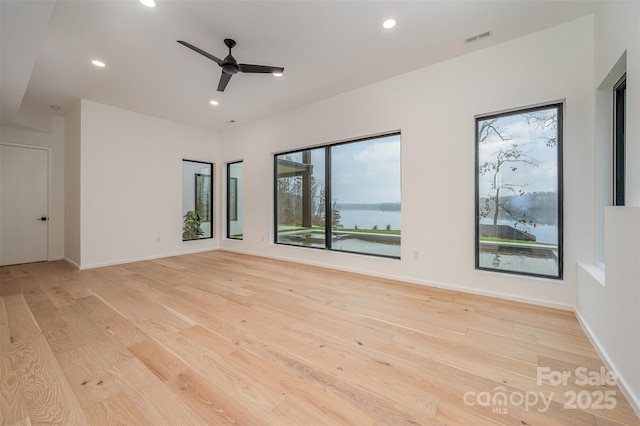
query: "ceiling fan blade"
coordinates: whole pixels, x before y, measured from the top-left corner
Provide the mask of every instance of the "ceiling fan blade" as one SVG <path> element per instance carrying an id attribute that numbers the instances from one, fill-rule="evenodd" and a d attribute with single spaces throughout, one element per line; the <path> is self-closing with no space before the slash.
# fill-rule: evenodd
<path id="1" fill-rule="evenodd" d="M 285 69 L 282 67 L 278 67 L 258 65 L 246 64 L 238 64 L 239 70 L 245 73 L 282 73 Z"/>
<path id="2" fill-rule="evenodd" d="M 217 91 L 224 92 L 225 89 L 228 83 L 232 76 L 232 74 L 229 74 L 225 72 L 223 72 L 222 71 L 220 80 L 218 86 Z"/>
<path id="3" fill-rule="evenodd" d="M 177 42 L 212 60 L 218 64 L 220 66 L 222 66 L 223 62 L 222 60 L 207 52 L 189 43 L 184 41 L 178 40 Z"/>

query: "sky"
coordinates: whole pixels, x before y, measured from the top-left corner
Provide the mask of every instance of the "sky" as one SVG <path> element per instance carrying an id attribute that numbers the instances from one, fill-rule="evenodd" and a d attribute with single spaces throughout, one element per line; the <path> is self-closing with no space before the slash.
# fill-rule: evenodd
<path id="1" fill-rule="evenodd" d="M 333 146 L 331 151 L 332 191 L 332 200 L 341 203 L 395 203 L 401 201 L 401 160 L 400 135 L 393 135 L 359 142 Z"/>
<path id="2" fill-rule="evenodd" d="M 524 163 L 510 164 L 518 169 L 513 171 L 507 166 L 502 165 L 498 183 L 515 185 L 526 192 L 557 192 L 557 146 L 552 147 L 546 146 L 546 139 L 555 135 L 555 129 L 545 128 L 528 123 L 526 118 L 522 113 L 509 116 L 501 117 L 496 121 L 495 126 L 502 130 L 502 135 L 511 137 L 511 141 L 505 142 L 496 135 L 491 135 L 479 146 L 479 164 L 483 164 L 485 161 L 494 162 L 498 151 L 511 149 L 515 143 L 520 150 L 539 162 L 537 168 Z M 479 191 L 481 197 L 496 192 L 490 188 L 494 174 L 490 172 L 479 178 Z M 511 195 L 504 191 L 500 195 Z"/>

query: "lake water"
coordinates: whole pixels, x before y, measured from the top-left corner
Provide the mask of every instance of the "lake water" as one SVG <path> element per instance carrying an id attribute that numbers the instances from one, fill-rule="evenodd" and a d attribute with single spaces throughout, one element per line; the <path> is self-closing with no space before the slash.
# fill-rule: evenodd
<path id="1" fill-rule="evenodd" d="M 536 237 L 536 241 L 539 242 L 551 244 L 558 244 L 558 230 L 557 226 L 553 225 L 542 225 L 540 224 L 535 227 L 526 228 L 519 225 L 517 229 L 528 232 Z M 498 225 L 507 225 L 513 227 L 515 220 L 498 220 Z M 480 224 L 491 224 L 493 223 L 492 219 L 484 218 L 480 220 Z"/>
<path id="2" fill-rule="evenodd" d="M 396 257 L 400 258 L 401 252 L 401 237 L 398 235 L 387 235 L 355 233 L 342 233 L 338 232 L 331 242 L 332 249 L 340 251 Z M 324 232 L 318 231 L 294 231 L 292 232 L 284 232 L 278 235 L 278 242 L 288 244 L 310 247 L 326 248 Z"/>
<path id="3" fill-rule="evenodd" d="M 556 260 L 551 256 L 538 255 L 534 256 L 528 255 L 504 254 L 480 251 L 480 266 L 482 267 L 506 271 L 530 273 L 550 276 L 554 277 L 558 275 L 558 265 Z"/>
<path id="4" fill-rule="evenodd" d="M 387 225 L 391 225 L 392 230 L 401 230 L 401 211 L 365 210 L 340 210 L 341 217 L 340 222 L 344 228 L 352 229 L 357 226 L 360 229 L 371 229 L 376 226 L 381 230 L 386 229 Z"/>
<path id="5" fill-rule="evenodd" d="M 332 242 L 332 248 L 336 250 L 359 253 L 373 254 L 400 258 L 401 252 L 400 239 L 393 243 L 389 242 L 369 241 L 360 239 L 357 236 L 353 238 L 342 239 Z"/>

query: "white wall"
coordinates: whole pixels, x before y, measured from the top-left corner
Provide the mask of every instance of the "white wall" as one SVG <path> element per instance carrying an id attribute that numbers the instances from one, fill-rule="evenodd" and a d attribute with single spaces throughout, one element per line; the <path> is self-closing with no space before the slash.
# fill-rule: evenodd
<path id="1" fill-rule="evenodd" d="M 63 117 L 53 117 L 50 128 L 51 132 L 43 132 L 11 127 L 1 127 L 0 132 L 0 141 L 12 144 L 44 147 L 49 149 L 50 157 L 49 205 L 48 242 L 48 260 L 58 260 L 64 258 L 65 248 L 64 212 L 65 194 L 65 178 L 64 174 L 65 158 L 65 123 Z"/>
<path id="2" fill-rule="evenodd" d="M 216 239 L 207 239 L 182 242 L 182 159 L 216 163 L 218 147 L 217 135 L 212 132 L 88 101 L 81 100 L 81 267 L 86 268 L 218 248 Z M 214 182 L 214 200 L 219 199 L 218 183 Z M 217 180 L 214 165 L 214 179 Z"/>
<path id="3" fill-rule="evenodd" d="M 608 2 L 601 4 L 595 16 L 595 44 L 593 92 L 596 98 L 596 112 L 594 124 L 595 144 L 594 178 L 589 182 L 595 193 L 594 214 L 595 220 L 592 224 L 599 236 L 593 249 L 594 255 L 579 265 L 576 312 L 591 338 L 609 365 L 617 374 L 620 381 L 640 416 L 640 207 L 640 168 L 638 164 L 640 157 L 640 112 L 640 1 Z M 611 131 L 612 103 L 611 88 L 621 73 L 620 66 L 627 68 L 626 133 L 627 186 L 626 207 L 605 207 L 611 205 Z"/>
<path id="4" fill-rule="evenodd" d="M 640 109 L 640 25 L 640 2 L 636 1 L 602 2 L 599 6 L 595 22 L 595 85 L 597 86 L 602 82 L 621 56 L 626 52 L 627 60 L 627 155 L 627 171 L 627 182 L 626 205 L 640 206 L 640 167 L 634 167 L 640 157 L 640 122 L 638 113 Z"/>
<path id="5" fill-rule="evenodd" d="M 398 278 L 405 280 L 569 308 L 575 305 L 576 262 L 591 255 L 589 248 L 592 240 L 590 208 L 592 196 L 589 186 L 583 183 L 590 180 L 589 169 L 582 166 L 592 162 L 590 124 L 593 112 L 592 84 L 593 80 L 593 19 L 588 17 L 555 28 L 457 58 L 228 131 L 222 134 L 221 161 L 245 158 L 245 192 L 244 239 L 241 243 L 221 241 L 222 248 Z M 475 271 L 474 266 L 474 115 L 566 99 L 564 151 L 565 155 L 565 279 L 561 281 Z M 389 131 L 402 130 L 402 260 L 397 260 L 273 245 L 272 179 L 273 153 Z M 413 260 L 412 251 L 418 251 L 420 260 Z"/>

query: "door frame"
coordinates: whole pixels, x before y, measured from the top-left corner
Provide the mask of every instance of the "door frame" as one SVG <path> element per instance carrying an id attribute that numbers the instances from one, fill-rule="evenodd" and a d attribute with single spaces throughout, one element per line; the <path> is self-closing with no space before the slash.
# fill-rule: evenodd
<path id="1" fill-rule="evenodd" d="M 53 180 L 53 173 L 52 169 L 53 165 L 52 158 L 52 148 L 43 146 L 8 142 L 0 140 L 0 145 L 22 148 L 43 150 L 47 152 L 47 215 L 48 219 L 47 224 L 47 245 L 46 249 L 47 255 L 47 261 L 52 261 L 51 257 L 52 233 L 52 223 L 51 216 L 52 208 Z M 55 221 L 56 225 L 60 219 L 64 221 L 64 218 L 59 218 Z"/>

